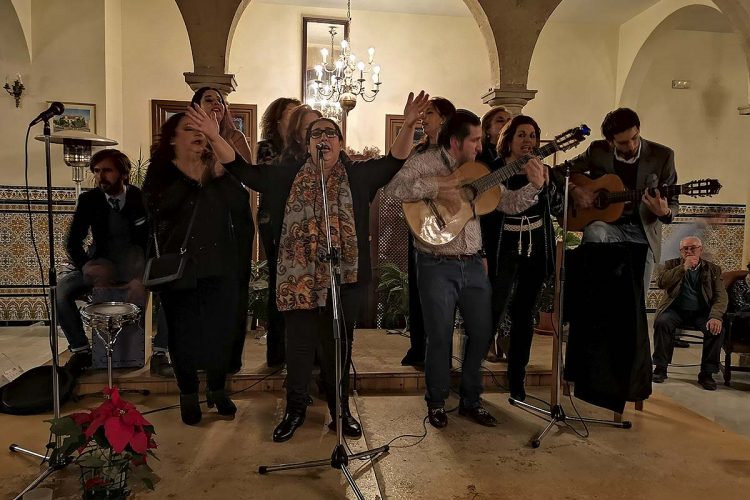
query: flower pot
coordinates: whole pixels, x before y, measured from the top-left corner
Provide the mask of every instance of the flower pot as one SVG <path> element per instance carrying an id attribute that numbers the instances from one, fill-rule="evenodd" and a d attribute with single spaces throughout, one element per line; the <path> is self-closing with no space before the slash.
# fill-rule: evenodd
<path id="1" fill-rule="evenodd" d="M 82 500 L 121 500 L 126 498 L 130 492 L 127 487 L 130 460 L 124 456 L 102 461 L 101 457 L 105 457 L 106 453 L 88 452 L 82 455 L 83 459 L 78 460 L 81 472 Z"/>

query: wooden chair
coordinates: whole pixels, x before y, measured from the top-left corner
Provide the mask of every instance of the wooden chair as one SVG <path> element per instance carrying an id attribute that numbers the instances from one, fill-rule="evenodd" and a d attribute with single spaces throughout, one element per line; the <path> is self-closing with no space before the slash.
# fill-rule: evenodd
<path id="1" fill-rule="evenodd" d="M 724 348 L 725 354 L 725 363 L 721 366 L 724 376 L 724 384 L 730 387 L 731 371 L 750 372 L 750 367 L 732 365 L 731 357 L 733 353 L 750 354 L 750 312 L 730 312 L 726 313 L 724 322 L 725 330 Z M 748 275 L 748 271 L 741 270 L 725 272 L 721 275 L 727 290 L 731 290 L 732 287 L 738 280 L 743 279 Z"/>

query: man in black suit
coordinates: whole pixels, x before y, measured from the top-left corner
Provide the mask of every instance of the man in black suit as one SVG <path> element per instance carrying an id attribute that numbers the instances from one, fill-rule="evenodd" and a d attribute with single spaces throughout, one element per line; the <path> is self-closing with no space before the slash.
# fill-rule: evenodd
<path id="1" fill-rule="evenodd" d="M 627 191 L 676 184 L 677 178 L 674 162 L 674 151 L 665 146 L 640 137 L 640 119 L 632 109 L 620 108 L 606 114 L 601 127 L 605 139 L 592 142 L 587 150 L 570 162 L 572 172 L 586 172 L 594 179 L 606 174 L 615 174 L 621 178 Z M 606 243 L 627 242 L 647 244 L 649 248 L 644 275 L 644 289 L 647 293 L 654 263 L 661 259 L 661 226 L 672 222 L 679 210 L 677 195 L 667 198 L 660 196 L 658 190 L 653 197 L 647 190 L 639 202 L 625 204 L 625 210 L 619 220 L 612 223 L 594 221 L 584 228 L 583 243 L 592 242 Z M 576 207 L 585 208 L 592 206 L 596 195 L 584 187 L 571 183 L 569 187 L 572 200 Z"/>
<path id="2" fill-rule="evenodd" d="M 141 192 L 136 186 L 127 184 L 130 166 L 130 162 L 126 155 L 115 149 L 108 149 L 97 152 L 91 159 L 90 167 L 98 187 L 80 194 L 66 241 L 66 250 L 75 269 L 61 276 L 58 284 L 56 301 L 59 323 L 68 341 L 70 350 L 73 354 L 66 366 L 78 377 L 92 362 L 91 348 L 83 328 L 81 317 L 75 302 L 77 298 L 97 287 L 122 285 L 127 289 L 129 301 L 145 303 L 145 292 L 142 283 L 145 249 L 148 238 L 148 227 Z M 84 241 L 91 230 L 92 244 L 84 249 Z"/>

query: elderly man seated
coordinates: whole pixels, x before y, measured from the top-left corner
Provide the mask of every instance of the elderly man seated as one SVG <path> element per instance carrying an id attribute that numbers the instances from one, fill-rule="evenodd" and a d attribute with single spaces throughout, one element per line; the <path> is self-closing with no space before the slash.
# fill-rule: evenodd
<path id="1" fill-rule="evenodd" d="M 75 302 L 77 298 L 95 288 L 122 287 L 127 293 L 127 301 L 139 305 L 145 305 L 146 293 L 142 283 L 145 249 L 148 238 L 148 228 L 141 192 L 138 188 L 127 183 L 131 163 L 126 155 L 115 149 L 107 149 L 98 152 L 91 157 L 90 166 L 97 187 L 80 195 L 66 240 L 66 250 L 75 269 L 61 276 L 58 285 L 56 301 L 59 323 L 68 341 L 72 356 L 66 365 L 76 377 L 92 364 L 91 348 L 83 328 L 81 317 Z M 93 242 L 88 249 L 83 246 L 90 229 Z"/>
<path id="2" fill-rule="evenodd" d="M 697 382 L 706 390 L 715 390 L 717 385 L 712 375 L 719 371 L 720 354 L 722 343 L 722 320 L 727 308 L 728 299 L 726 290 L 721 277 L 721 268 L 712 262 L 702 259 L 703 246 L 701 240 L 695 236 L 688 236 L 680 241 L 680 258 L 668 260 L 657 281 L 658 287 L 666 291 L 658 307 L 654 323 L 654 347 L 653 362 L 655 366 L 652 382 L 661 383 L 667 378 L 667 367 L 672 358 L 676 328 L 683 325 L 703 331 L 704 337 L 700 371 Z"/>

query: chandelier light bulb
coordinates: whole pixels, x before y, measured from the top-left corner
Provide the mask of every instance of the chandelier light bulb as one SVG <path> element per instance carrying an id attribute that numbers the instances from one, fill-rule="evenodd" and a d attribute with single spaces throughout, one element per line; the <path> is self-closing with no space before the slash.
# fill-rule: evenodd
<path id="1" fill-rule="evenodd" d="M 344 49 L 348 48 L 349 45 L 347 39 L 346 41 L 345 39 L 341 41 L 341 45 L 342 49 Z"/>
<path id="2" fill-rule="evenodd" d="M 369 61 L 371 64 L 374 58 L 375 49 L 373 47 L 369 47 L 368 49 Z"/>
<path id="3" fill-rule="evenodd" d="M 329 54 L 329 52 L 327 48 L 323 48 L 322 50 L 321 48 L 321 53 L 323 60 L 323 64 L 327 63 L 327 58 Z"/>
<path id="4" fill-rule="evenodd" d="M 373 67 L 373 73 L 375 74 L 379 74 L 381 70 L 381 67 L 378 65 L 377 65 Z"/>
<path id="5" fill-rule="evenodd" d="M 361 73 L 365 68 L 365 63 L 361 61 L 360 61 L 357 63 L 357 67 L 360 71 Z"/>

